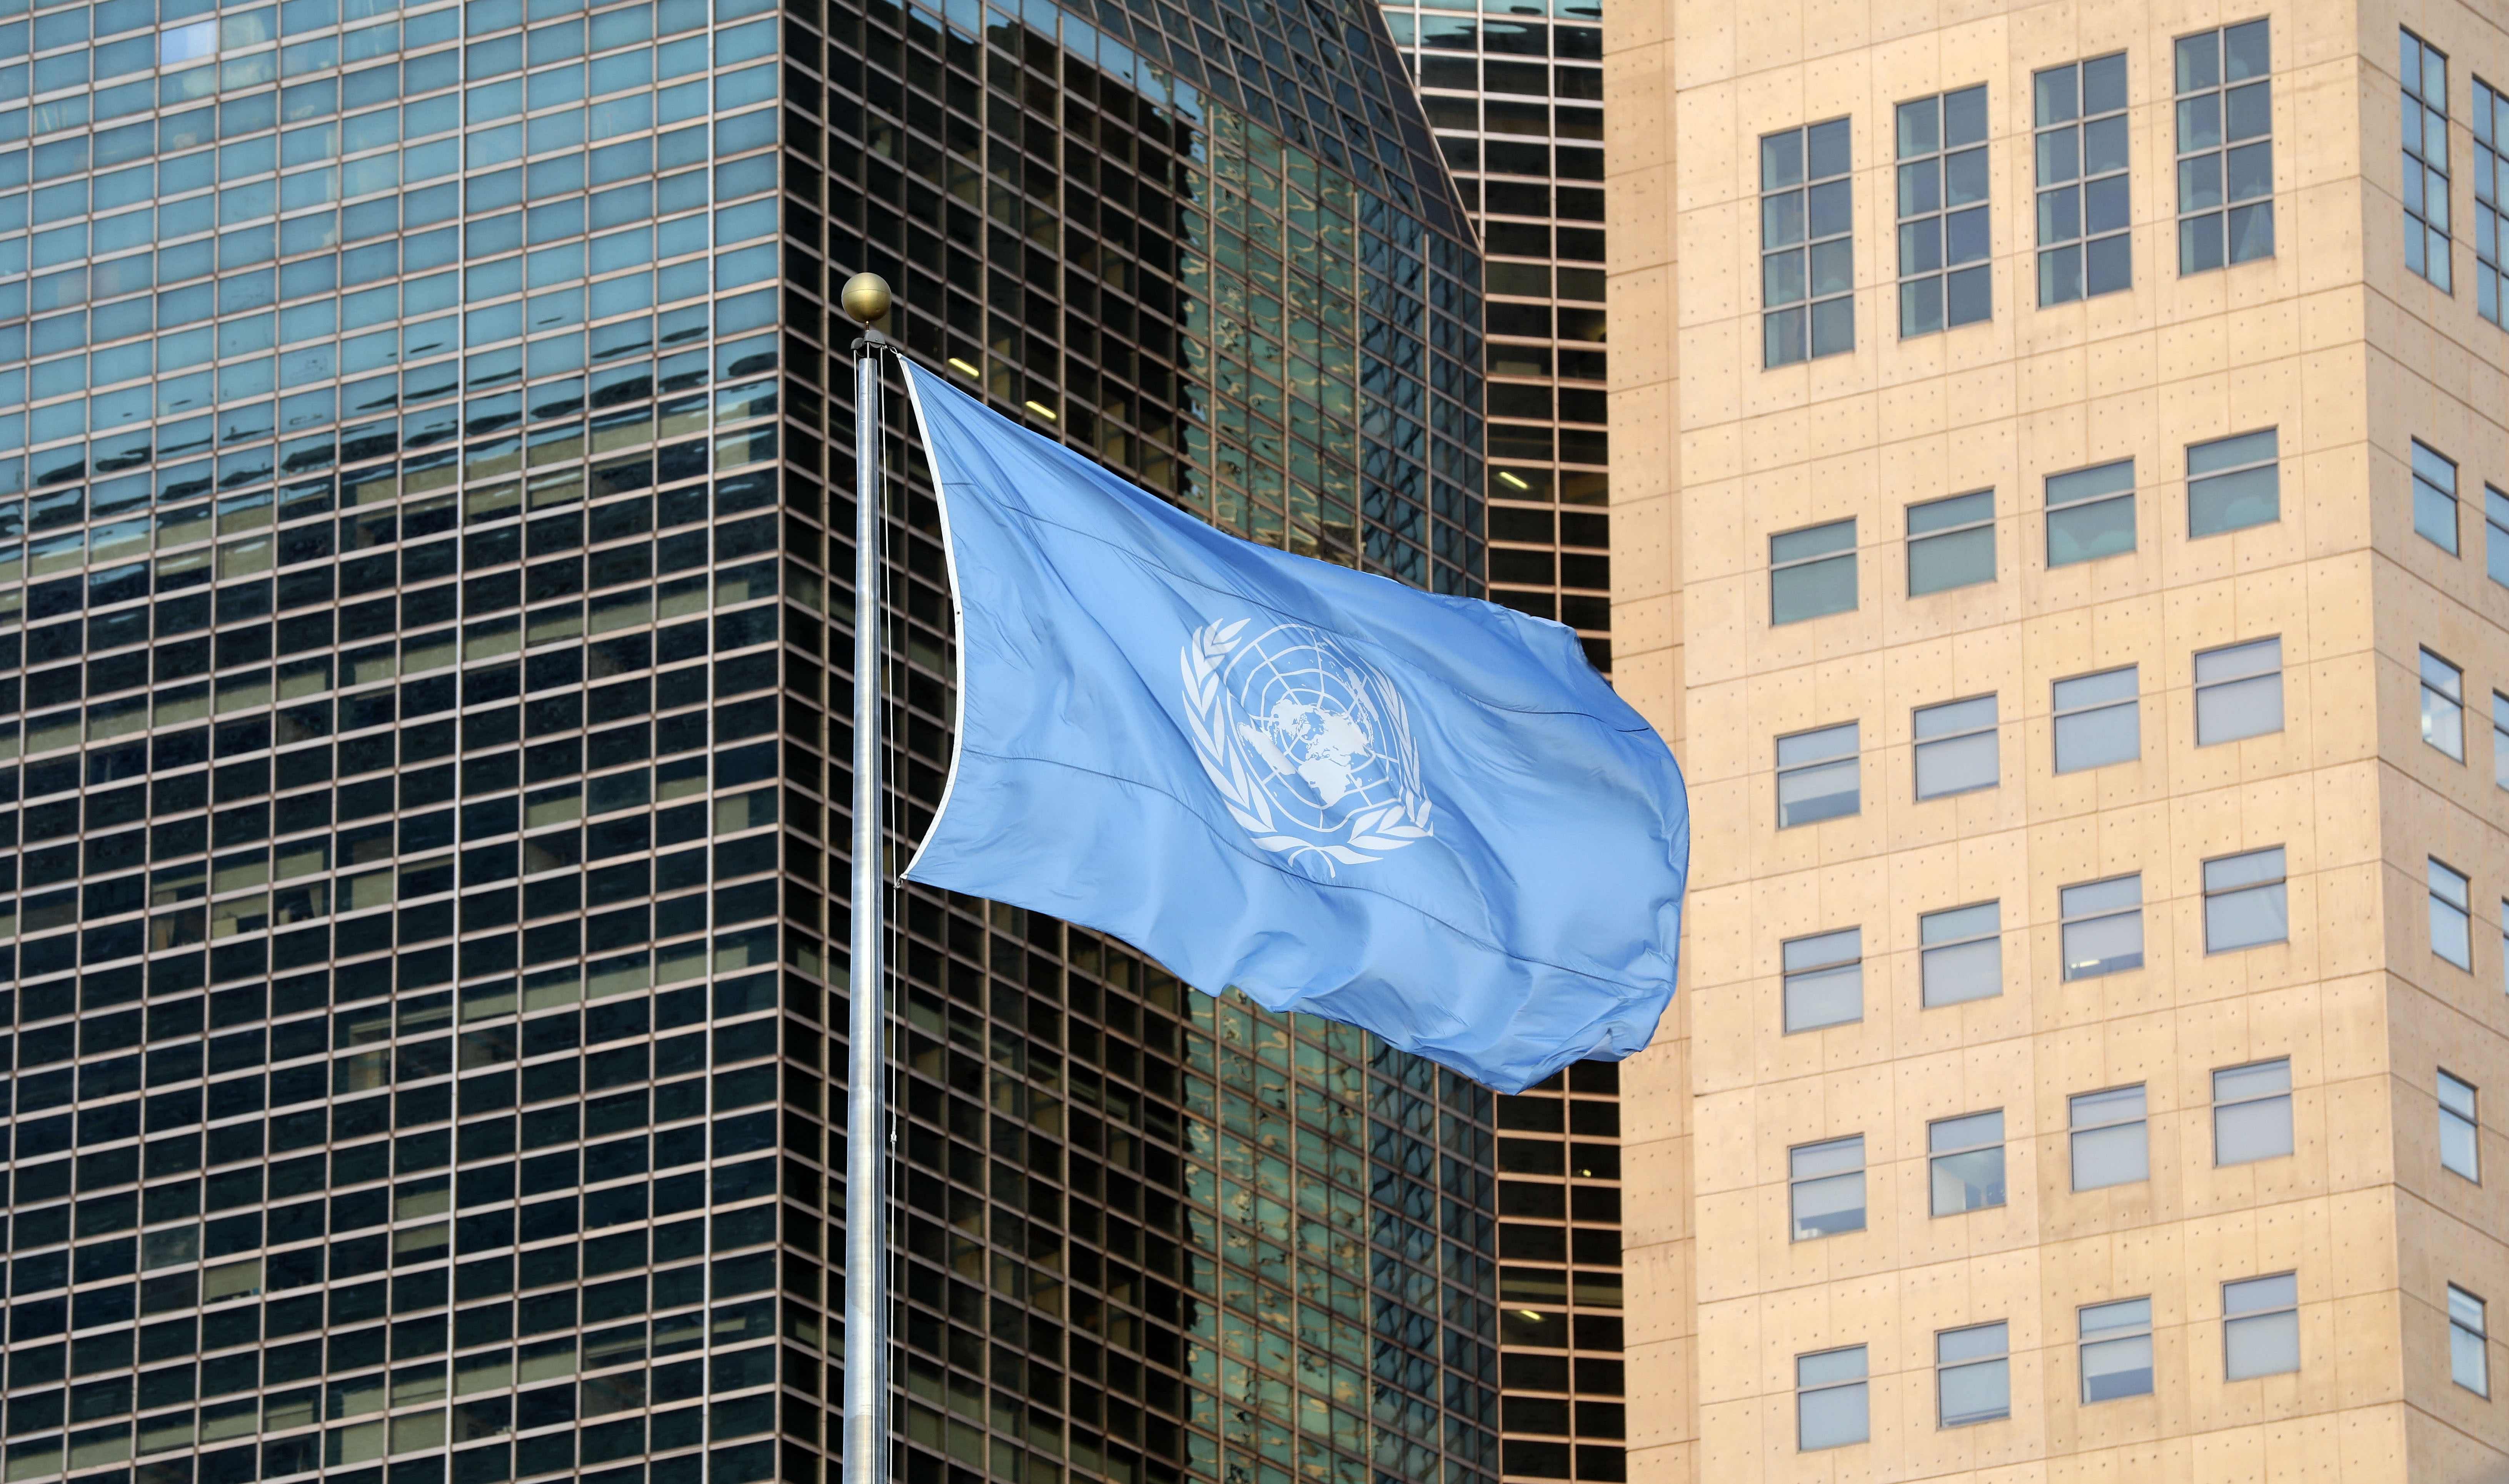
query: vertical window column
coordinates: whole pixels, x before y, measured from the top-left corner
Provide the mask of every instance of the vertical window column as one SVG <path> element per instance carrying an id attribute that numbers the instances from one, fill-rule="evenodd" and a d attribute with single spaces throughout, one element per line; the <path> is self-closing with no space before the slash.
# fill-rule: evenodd
<path id="1" fill-rule="evenodd" d="M 2446 56 L 2408 30 L 2400 33 L 2403 138 L 2402 180 L 2405 266 L 2443 291 L 2452 290 Z"/>
<path id="2" fill-rule="evenodd" d="M 2504 233 L 2509 231 L 2509 97 L 2476 78 L 2471 101 L 2476 207 L 2473 230 L 2477 258 L 2476 297 L 2478 312 L 2493 324 L 2504 324 Z"/>
<path id="3" fill-rule="evenodd" d="M 2175 50 L 2180 269 L 2183 276 L 2273 256 L 2271 111 L 2268 20 L 2260 19 L 2179 39 Z"/>
<path id="4" fill-rule="evenodd" d="M 1987 150 L 1987 90 L 1983 85 L 1899 104 L 1896 113 L 1897 193 L 1900 334 L 1905 338 L 1990 319 L 1992 311 Z"/>
<path id="5" fill-rule="evenodd" d="M 1762 136 L 1760 143 L 1762 201 L 1765 366 L 1775 368 L 1854 349 L 1851 144 L 1849 120 L 1840 119 Z"/>
<path id="6" fill-rule="evenodd" d="M 2035 73 L 2034 92 L 2040 301 L 2042 308 L 2129 288 L 2131 268 L 2125 55 L 2120 53 Z"/>

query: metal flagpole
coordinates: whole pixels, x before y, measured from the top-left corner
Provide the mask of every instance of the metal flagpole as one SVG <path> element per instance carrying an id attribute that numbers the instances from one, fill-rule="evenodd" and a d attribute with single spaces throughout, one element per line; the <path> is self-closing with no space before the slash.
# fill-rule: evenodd
<path id="1" fill-rule="evenodd" d="M 887 1133 L 883 944 L 885 877 L 882 816 L 881 723 L 883 616 L 880 352 L 890 344 L 873 325 L 891 308 L 891 289 L 881 278 L 865 272 L 852 277 L 843 288 L 843 310 L 863 328 L 856 343 L 856 502 L 853 690 L 852 855 L 846 1155 L 846 1254 L 843 1484 L 884 1484 L 888 1474 L 888 1216 L 884 1186 Z"/>

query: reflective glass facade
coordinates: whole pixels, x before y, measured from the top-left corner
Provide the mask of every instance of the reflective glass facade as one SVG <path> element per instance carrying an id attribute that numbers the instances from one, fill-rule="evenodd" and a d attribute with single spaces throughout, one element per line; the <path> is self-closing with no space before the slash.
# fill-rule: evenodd
<path id="1" fill-rule="evenodd" d="M 7 1165 L 6 1480 L 156 1484 L 816 1481 L 831 1464 L 841 1223 L 846 757 L 850 383 L 826 290 L 860 266 L 900 286 L 895 334 L 1025 415 L 1236 530 L 1452 592 L 1481 588 L 1479 263 L 1373 13 L 847 11 L 736 0 L 209 3 L 134 0 L 38 9 L 0 0 L 0 1012 Z M 1346 1031 L 1200 998 L 1119 947 L 1019 912 L 919 895 L 899 901 L 899 1468 L 909 1478 L 1476 1478 L 1496 1469 L 1490 1098 Z M 894 444 L 895 811 L 904 842 L 921 830 L 947 759 L 951 641 L 930 489 Z"/>

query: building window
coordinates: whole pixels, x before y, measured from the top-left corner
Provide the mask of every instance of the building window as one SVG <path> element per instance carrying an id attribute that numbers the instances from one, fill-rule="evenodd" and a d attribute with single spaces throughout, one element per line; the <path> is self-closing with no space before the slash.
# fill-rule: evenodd
<path id="1" fill-rule="evenodd" d="M 1858 1346 L 1797 1356 L 1798 1446 L 1803 1452 L 1862 1443 L 1869 1437 L 1866 1347 Z"/>
<path id="2" fill-rule="evenodd" d="M 2084 770 L 2139 758 L 2139 667 L 2130 666 L 2054 682 L 2053 688 L 2054 770 L 2059 773 Z"/>
<path id="3" fill-rule="evenodd" d="M 2047 477 L 2045 484 L 2046 525 L 2046 566 L 2053 568 L 2131 552 L 2135 549 L 2134 464 L 2130 459 Z"/>
<path id="4" fill-rule="evenodd" d="M 1861 1134 L 1794 1147 L 1789 1153 L 1793 1240 L 1800 1242 L 1862 1230 L 1866 1227 L 1864 1143 Z"/>
<path id="5" fill-rule="evenodd" d="M 2205 861 L 2203 868 L 2206 952 L 2227 952 L 2288 940 L 2289 926 L 2284 848 L 2274 847 Z"/>
<path id="6" fill-rule="evenodd" d="M 1860 812 L 1858 724 L 1851 722 L 1777 739 L 1777 784 L 1779 827 L 1784 829 Z"/>
<path id="7" fill-rule="evenodd" d="M 2273 255 L 2271 114 L 2268 21 L 2261 19 L 2179 39 L 2175 48 L 2180 264 L 2184 276 Z"/>
<path id="8" fill-rule="evenodd" d="M 2290 1155 L 2294 1152 L 2289 1057 L 2217 1070 L 2212 1074 L 2216 1165 L 2225 1167 Z"/>
<path id="9" fill-rule="evenodd" d="M 1903 339 L 1991 318 L 1990 227 L 1988 214 L 1987 89 L 1982 85 L 1899 104 L 1896 113 L 1897 191 L 1900 328 Z"/>
<path id="10" fill-rule="evenodd" d="M 2408 30 L 2401 32 L 2400 73 L 2404 120 L 2402 171 L 2406 266 L 2443 291 L 2451 291 L 2450 183 L 2448 146 L 2446 56 Z"/>
<path id="11" fill-rule="evenodd" d="M 2006 1205 L 2003 1111 L 1998 1110 L 1932 1122 L 1928 1126 L 1932 1215 L 1939 1217 Z"/>
<path id="12" fill-rule="evenodd" d="M 1920 920 L 1922 1002 L 1930 1008 L 1996 996 L 2002 993 L 2000 902 L 1989 902 L 1922 915 Z"/>
<path id="13" fill-rule="evenodd" d="M 2484 1301 L 2451 1283 L 2447 1288 L 2452 1379 L 2457 1386 L 2488 1398 L 2488 1335 Z"/>
<path id="14" fill-rule="evenodd" d="M 2474 238 L 2477 248 L 2477 305 L 2484 318 L 2504 325 L 2503 263 L 2509 247 L 2501 238 L 2509 229 L 2509 98 L 2477 78 L 2473 81 L 2472 129 L 2475 147 L 2476 216 Z"/>
<path id="15" fill-rule="evenodd" d="M 2301 1368 L 2296 1274 L 2285 1274 L 2228 1282 L 2223 1285 L 2225 1379 L 2232 1381 L 2295 1372 Z"/>
<path id="16" fill-rule="evenodd" d="M 2493 583 L 2509 586 L 2509 496 L 2487 484 L 2485 491 L 2486 516 L 2486 549 L 2487 575 Z"/>
<path id="17" fill-rule="evenodd" d="M 1789 1033 L 1862 1020 L 1860 928 L 1852 928 L 1784 942 L 1781 947 L 1784 1029 Z"/>
<path id="18" fill-rule="evenodd" d="M 2144 1180 L 2149 1177 L 2146 1087 L 2136 1086 L 2074 1095 L 2069 1100 L 2073 1190 L 2086 1191 Z"/>
<path id="19" fill-rule="evenodd" d="M 1774 368 L 1854 349 L 1851 155 L 1849 120 L 1840 119 L 1761 136 L 1765 365 Z"/>
<path id="20" fill-rule="evenodd" d="M 2131 286 L 2125 55 L 2121 53 L 2034 73 L 2040 304 L 2045 307 L 2123 289 Z"/>
<path id="21" fill-rule="evenodd" d="M 2269 428 L 2190 446 L 2187 455 L 2190 536 L 2199 538 L 2274 522 L 2279 519 L 2278 429 Z"/>
<path id="22" fill-rule="evenodd" d="M 2131 971 L 2143 967 L 2143 928 L 2141 912 L 2140 877 L 2137 873 L 2063 888 L 2060 894 L 2063 979 L 2071 981 Z"/>
<path id="23" fill-rule="evenodd" d="M 1854 520 L 1850 519 L 1774 536 L 1771 539 L 1772 623 L 1784 624 L 1854 610 L 1858 604 Z"/>
<path id="24" fill-rule="evenodd" d="M 2086 1306 L 2078 1311 L 2082 1403 L 2089 1404 L 2153 1392 L 2151 1299 L 2147 1297 Z"/>
<path id="25" fill-rule="evenodd" d="M 2461 669 L 2423 649 L 2418 652 L 2421 736 L 2426 745 L 2460 762 L 2464 759 L 2462 684 Z"/>
<path id="26" fill-rule="evenodd" d="M 2477 1088 L 2440 1069 L 2436 1074 L 2440 1160 L 2444 1169 L 2480 1183 Z"/>
<path id="27" fill-rule="evenodd" d="M 1916 798 L 1921 800 L 1998 787 L 2000 779 L 1997 696 L 1989 695 L 1915 709 L 1913 719 Z"/>
<path id="28" fill-rule="evenodd" d="M 2491 710 L 2493 722 L 2493 755 L 2495 786 L 2502 789 L 2509 789 L 2509 697 L 2494 691 L 2491 696 Z"/>
<path id="29" fill-rule="evenodd" d="M 1937 1332 L 1938 1427 L 1949 1428 L 2002 1419 L 2009 1416 L 2008 1333 L 2005 1321 Z"/>
<path id="30" fill-rule="evenodd" d="M 2417 440 L 2412 440 L 2412 466 L 2415 530 L 2420 535 L 2453 555 L 2458 552 L 2456 483 L 2457 470 L 2454 463 Z"/>
<path id="31" fill-rule="evenodd" d="M 2469 882 L 2466 876 L 2433 857 L 2426 860 L 2429 908 L 2429 929 L 2433 953 L 2457 967 L 2470 970 L 2470 938 Z"/>
<path id="32" fill-rule="evenodd" d="M 2274 637 L 2199 652 L 2193 656 L 2197 746 L 2216 745 L 2279 731 L 2284 727 L 2280 640 Z"/>
<path id="33" fill-rule="evenodd" d="M 1982 491 L 1907 507 L 1908 594 L 1913 597 L 1995 580 L 1996 547 L 1993 491 Z"/>

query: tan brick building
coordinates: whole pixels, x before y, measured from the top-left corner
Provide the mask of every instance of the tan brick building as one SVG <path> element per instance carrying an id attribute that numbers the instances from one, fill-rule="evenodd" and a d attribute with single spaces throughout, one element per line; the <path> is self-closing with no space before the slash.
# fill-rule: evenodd
<path id="1" fill-rule="evenodd" d="M 1697 846 L 1683 986 L 1657 1049 L 1623 1069 L 1631 1479 L 2468 1480 L 2509 1478 L 2509 1010 L 2502 952 L 2509 848 L 2509 371 L 2493 140 L 2508 148 L 2509 18 L 2496 6 L 2285 0 L 2270 5 L 1629 0 L 1606 17 L 1616 681 L 1672 740 L 1691 776 Z"/>

